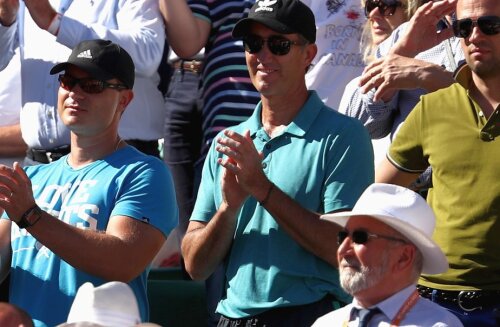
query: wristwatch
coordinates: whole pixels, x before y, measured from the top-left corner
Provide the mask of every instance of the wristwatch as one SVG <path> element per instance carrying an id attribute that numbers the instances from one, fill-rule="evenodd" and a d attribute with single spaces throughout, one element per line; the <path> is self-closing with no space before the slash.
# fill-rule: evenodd
<path id="1" fill-rule="evenodd" d="M 29 209 L 21 216 L 20 220 L 16 223 L 20 229 L 23 229 L 32 226 L 38 222 L 42 215 L 42 210 L 35 204 L 34 206 Z"/>

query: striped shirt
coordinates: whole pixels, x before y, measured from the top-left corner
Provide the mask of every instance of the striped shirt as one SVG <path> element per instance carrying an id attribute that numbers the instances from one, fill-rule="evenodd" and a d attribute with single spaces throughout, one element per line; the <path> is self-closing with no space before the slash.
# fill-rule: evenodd
<path id="1" fill-rule="evenodd" d="M 260 96 L 251 82 L 246 64 L 243 45 L 241 40 L 233 38 L 231 34 L 233 28 L 237 21 L 246 17 L 255 0 L 189 0 L 188 4 L 196 17 L 207 21 L 212 25 L 208 41 L 205 47 L 205 63 L 202 76 L 203 80 L 203 99 L 202 120 L 203 142 L 200 160 L 204 159 L 214 137 L 224 128 L 236 125 L 250 117 L 256 105 L 260 100 Z"/>

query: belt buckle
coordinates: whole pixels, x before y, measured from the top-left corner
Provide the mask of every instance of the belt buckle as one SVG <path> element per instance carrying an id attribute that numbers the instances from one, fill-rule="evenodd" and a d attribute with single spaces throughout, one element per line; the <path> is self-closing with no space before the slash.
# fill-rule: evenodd
<path id="1" fill-rule="evenodd" d="M 471 312 L 477 309 L 482 309 L 482 306 L 480 306 L 469 308 L 465 307 L 462 302 L 463 301 L 462 297 L 468 295 L 469 292 L 467 291 L 460 291 L 457 297 L 457 303 L 459 307 L 463 310 L 467 312 Z"/>
<path id="2" fill-rule="evenodd" d="M 45 152 L 45 155 L 47 159 L 48 163 L 49 163 L 53 162 L 52 155 L 54 153 L 50 152 L 46 151 L 48 152 Z"/>

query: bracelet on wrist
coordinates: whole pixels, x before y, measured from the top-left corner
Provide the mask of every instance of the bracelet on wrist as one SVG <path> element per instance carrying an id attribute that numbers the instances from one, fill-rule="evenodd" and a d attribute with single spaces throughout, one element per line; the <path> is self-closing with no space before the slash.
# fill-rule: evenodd
<path id="1" fill-rule="evenodd" d="M 36 204 L 27 210 L 26 210 L 21 217 L 16 223 L 18 227 L 22 229 L 33 226 L 41 219 L 42 215 L 42 211 Z"/>
<path id="2" fill-rule="evenodd" d="M 275 185 L 271 182 L 267 192 L 266 195 L 262 201 L 259 201 L 259 202 L 261 206 L 265 206 L 265 205 L 268 201 L 272 192 L 275 187 Z"/>

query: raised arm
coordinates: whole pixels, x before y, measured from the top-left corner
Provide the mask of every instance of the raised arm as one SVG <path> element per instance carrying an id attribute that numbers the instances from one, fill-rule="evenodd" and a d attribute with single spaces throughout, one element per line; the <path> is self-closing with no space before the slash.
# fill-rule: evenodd
<path id="1" fill-rule="evenodd" d="M 421 88 L 431 92 L 441 88 L 446 87 L 453 83 L 452 72 L 448 71 L 439 65 L 416 59 L 415 56 L 434 47 L 453 36 L 452 28 L 448 28 L 438 31 L 436 26 L 438 22 L 454 11 L 456 4 L 456 0 L 445 0 L 426 3 L 419 8 L 407 24 L 402 25 L 404 31 L 396 30 L 394 34 L 379 47 L 387 50 L 386 55 L 368 65 L 365 69 L 360 80 L 360 84 L 363 94 L 375 88 L 377 92 L 373 93 L 373 101 L 389 101 L 400 89 L 412 89 Z"/>
<path id="2" fill-rule="evenodd" d="M 139 220 L 124 216 L 117 216 L 111 217 L 105 232 L 81 229 L 70 225 L 44 212 L 41 218 L 34 226 L 26 228 L 38 241 L 71 265 L 78 269 L 107 280 L 115 280 L 128 282 L 138 276 L 147 267 L 163 244 L 165 237 L 158 229 Z"/>
<path id="3" fill-rule="evenodd" d="M 7 27 L 12 25 L 15 22 L 17 14 L 19 7 L 19 0 L 0 0 L 0 24 Z"/>
<path id="4" fill-rule="evenodd" d="M 107 280 L 117 280 L 127 282 L 138 276 L 152 260 L 162 245 L 165 238 L 162 232 L 155 227 L 140 220 L 125 216 L 117 215 L 111 217 L 104 231 L 99 231 L 92 228 L 78 228 L 54 217 L 42 210 L 40 213 L 32 212 L 27 216 L 34 224 L 30 227 L 26 227 L 27 231 L 42 244 L 74 267 L 88 273 Z M 14 169 L 4 166 L 0 166 L 0 184 L 7 186 L 0 189 L 0 207 L 5 209 L 9 217 L 14 223 L 18 224 L 22 216 L 36 204 L 33 196 L 31 182 L 25 172 L 19 165 L 15 164 Z"/>
<path id="5" fill-rule="evenodd" d="M 72 49 L 80 42 L 87 39 L 105 39 L 113 41 L 123 47 L 131 56 L 135 64 L 136 72 L 139 76 L 150 76 L 155 74 L 162 58 L 165 34 L 163 21 L 158 6 L 157 0 L 145 0 L 139 1 L 121 0 L 116 11 L 116 17 L 113 17 L 113 23 L 106 15 L 98 16 L 92 23 L 80 20 L 76 17 L 70 17 L 70 15 L 62 15 L 58 30 L 55 34 L 58 42 Z M 40 28 L 47 30 L 56 14 L 55 10 L 47 0 L 29 0 L 24 2 L 29 13 Z"/>
<path id="6" fill-rule="evenodd" d="M 25 155 L 27 146 L 22 138 L 21 133 L 20 124 L 15 124 L 17 125 L 12 125 L 0 127 L 0 157 L 11 157 L 18 156 L 20 157 Z"/>
<path id="7" fill-rule="evenodd" d="M 19 8 L 19 0 L 0 0 L 0 66 L 0 70 L 2 70 L 7 66 L 11 59 L 14 55 L 15 50 L 18 44 L 17 31 L 17 24 L 15 24 Z"/>
<path id="8" fill-rule="evenodd" d="M 453 36 L 453 32 L 451 28 L 447 28 L 440 31 L 436 30 L 439 21 L 445 18 L 446 15 L 451 15 L 455 10 L 457 0 L 443 0 L 441 1 L 431 1 L 424 4 L 417 10 L 410 20 L 408 27 L 403 35 L 394 46 L 390 48 L 390 53 L 413 58 L 419 53 L 429 49 L 437 45 L 443 41 Z"/>
<path id="9" fill-rule="evenodd" d="M 454 82 L 452 73 L 439 65 L 413 58 L 401 56 L 396 54 L 390 54 L 382 59 L 378 59 L 366 67 L 360 80 L 361 90 L 362 93 L 367 93 L 373 89 L 377 89 L 373 95 L 373 101 L 377 101 L 381 100 L 386 102 L 391 100 L 398 90 L 423 89 L 429 92 L 433 92 L 439 89 L 449 86 Z"/>
<path id="10" fill-rule="evenodd" d="M 241 135 L 233 131 L 227 130 L 224 137 L 217 140 L 219 144 L 216 149 L 230 159 L 224 160 L 219 160 L 219 164 L 234 174 L 239 186 L 260 202 L 282 228 L 299 244 L 308 251 L 332 265 L 337 266 L 336 249 L 332 247 L 331 237 L 338 232 L 339 227 L 334 224 L 329 225 L 324 221 L 319 219 L 320 214 L 306 209 L 299 203 L 282 191 L 267 178 L 262 169 L 262 159 L 255 147 L 249 134 Z M 366 159 L 365 163 L 358 163 L 362 166 L 351 169 L 361 176 L 365 174 L 365 168 L 373 167 L 373 157 Z M 368 150 L 359 144 L 352 144 L 351 150 L 356 151 Z M 348 186 L 351 177 L 343 176 L 343 180 Z M 353 154 L 349 153 L 343 157 L 349 157 Z M 368 140 L 366 146 L 371 146 Z M 340 167 L 343 163 L 337 162 Z M 355 185 L 349 185 L 354 189 Z M 337 151 L 342 152 L 339 147 Z M 331 171 L 330 174 L 336 175 Z"/>
<path id="11" fill-rule="evenodd" d="M 342 97 L 339 107 L 339 112 L 346 115 L 357 119 L 362 122 L 365 127 L 368 131 L 372 139 L 379 139 L 384 137 L 389 134 L 392 130 L 397 103 L 397 96 L 387 102 L 380 101 L 376 102 L 372 101 L 375 90 L 371 90 L 365 94 L 362 93 L 362 88 L 358 85 L 361 77 L 357 77 L 347 84 Z"/>
<path id="12" fill-rule="evenodd" d="M 225 169 L 220 181 L 212 181 L 215 183 L 221 183 L 223 200 L 215 214 L 208 223 L 197 221 L 190 221 L 187 232 L 182 243 L 182 251 L 185 262 L 186 269 L 193 279 L 206 279 L 224 259 L 230 250 L 236 227 L 238 213 L 244 201 L 249 195 L 238 183 L 236 175 L 232 171 Z"/>
<path id="13" fill-rule="evenodd" d="M 205 45 L 208 39 L 211 28 L 210 22 L 194 16 L 186 1 L 184 0 L 159 0 L 160 10 L 164 18 L 167 38 L 171 47 L 180 57 L 187 58 L 191 57 L 198 53 Z"/>

